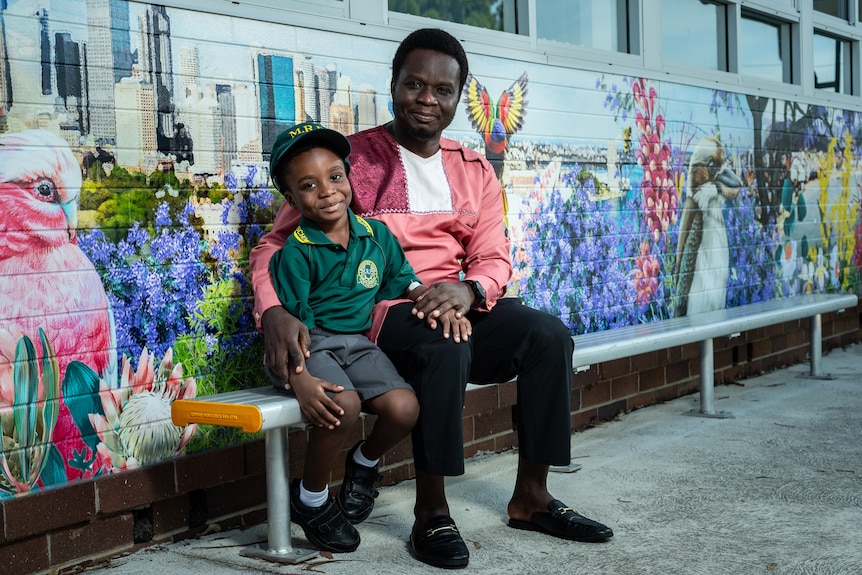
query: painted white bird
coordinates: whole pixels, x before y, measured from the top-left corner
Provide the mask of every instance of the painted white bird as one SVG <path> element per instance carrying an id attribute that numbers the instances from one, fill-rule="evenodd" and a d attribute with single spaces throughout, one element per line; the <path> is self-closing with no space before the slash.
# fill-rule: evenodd
<path id="1" fill-rule="evenodd" d="M 676 297 L 675 313 L 676 317 L 725 308 L 726 298 L 726 283 L 729 272 L 729 254 L 726 228 L 721 208 L 726 200 L 736 199 L 743 182 L 725 163 L 725 151 L 719 140 L 713 137 L 704 137 L 695 146 L 689 163 L 687 191 L 683 206 L 679 234 L 675 275 Z"/>

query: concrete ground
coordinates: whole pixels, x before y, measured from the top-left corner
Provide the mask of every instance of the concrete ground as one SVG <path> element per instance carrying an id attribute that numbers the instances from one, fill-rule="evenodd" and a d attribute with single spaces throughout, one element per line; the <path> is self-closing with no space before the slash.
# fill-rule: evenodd
<path id="1" fill-rule="evenodd" d="M 573 460 L 584 467 L 575 473 L 552 473 L 548 485 L 557 497 L 586 515 L 610 525 L 616 533 L 611 542 L 596 544 L 572 543 L 506 526 L 506 504 L 512 488 L 517 457 L 513 452 L 468 460 L 466 475 L 449 480 L 447 491 L 452 513 L 472 553 L 466 572 L 492 574 L 643 575 L 755 575 L 862 575 L 862 344 L 824 355 L 823 368 L 833 379 L 810 379 L 807 365 L 794 366 L 716 389 L 715 409 L 732 413 L 733 419 L 718 419 L 683 416 L 700 405 L 697 394 L 636 411 L 573 436 Z M 363 542 L 357 551 L 295 565 L 283 565 L 239 556 L 244 547 L 266 541 L 266 525 L 215 533 L 193 540 L 150 547 L 86 572 L 101 575 L 221 575 L 245 573 L 352 575 L 439 574 L 444 572 L 415 561 L 406 545 L 412 520 L 413 481 L 382 489 L 372 516 L 359 527 Z M 294 546 L 307 545 L 299 527 L 293 526 Z"/>

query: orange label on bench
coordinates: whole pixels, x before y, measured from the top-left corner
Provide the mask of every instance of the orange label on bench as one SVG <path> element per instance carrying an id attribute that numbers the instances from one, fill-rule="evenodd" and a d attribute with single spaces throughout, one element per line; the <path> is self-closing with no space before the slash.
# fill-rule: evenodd
<path id="1" fill-rule="evenodd" d="M 261 430 L 263 421 L 260 409 L 252 405 L 219 403 L 189 400 L 175 400 L 172 404 L 172 420 L 175 425 L 185 426 L 191 423 L 218 425 L 242 428 L 245 432 L 256 432 Z"/>

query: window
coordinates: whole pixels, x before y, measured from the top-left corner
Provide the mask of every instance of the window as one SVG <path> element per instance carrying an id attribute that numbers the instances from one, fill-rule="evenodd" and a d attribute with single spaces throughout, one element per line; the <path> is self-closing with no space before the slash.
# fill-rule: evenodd
<path id="1" fill-rule="evenodd" d="M 837 38 L 815 31 L 813 41 L 814 83 L 816 88 L 849 94 L 853 92 L 850 80 L 851 60 L 851 45 L 849 41 Z"/>
<path id="2" fill-rule="evenodd" d="M 626 0 L 536 0 L 536 29 L 538 39 L 551 40 L 586 47 L 628 53 L 637 53 L 639 49 L 633 40 L 631 29 L 636 15 L 629 12 L 635 8 Z"/>
<path id="3" fill-rule="evenodd" d="M 771 20 L 749 12 L 743 12 L 740 24 L 740 47 L 739 70 L 741 74 L 758 78 L 780 82 L 793 83 L 792 70 L 792 54 L 790 38 L 790 24 L 781 21 Z"/>
<path id="4" fill-rule="evenodd" d="M 458 23 L 493 30 L 527 34 L 526 30 L 518 30 L 516 12 L 516 0 L 432 0 L 420 2 L 416 0 L 388 0 L 388 7 L 391 11 Z"/>
<path id="5" fill-rule="evenodd" d="M 671 62 L 723 71 L 728 71 L 727 44 L 727 5 L 707 1 L 693 2 L 689 0 L 662 0 L 662 56 L 665 62 Z"/>
<path id="6" fill-rule="evenodd" d="M 446 21 L 493 30 L 519 34 L 525 36 L 530 34 L 528 13 L 535 4 L 536 35 L 539 40 L 546 40 L 578 46 L 625 53 L 639 53 L 638 0 L 521 0 L 388 0 L 389 11 Z"/>
<path id="7" fill-rule="evenodd" d="M 815 11 L 830 15 L 846 20 L 849 18 L 849 0 L 813 0 L 813 8 Z"/>

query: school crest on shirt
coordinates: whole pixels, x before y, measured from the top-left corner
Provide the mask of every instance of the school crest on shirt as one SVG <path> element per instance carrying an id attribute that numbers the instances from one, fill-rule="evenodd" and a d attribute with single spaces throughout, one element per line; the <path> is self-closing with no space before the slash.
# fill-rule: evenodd
<path id="1" fill-rule="evenodd" d="M 377 265 L 371 260 L 364 260 L 358 265 L 357 276 L 357 283 L 362 286 L 369 289 L 377 287 L 379 284 L 379 275 Z"/>

